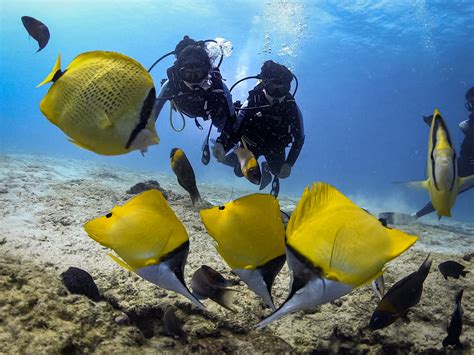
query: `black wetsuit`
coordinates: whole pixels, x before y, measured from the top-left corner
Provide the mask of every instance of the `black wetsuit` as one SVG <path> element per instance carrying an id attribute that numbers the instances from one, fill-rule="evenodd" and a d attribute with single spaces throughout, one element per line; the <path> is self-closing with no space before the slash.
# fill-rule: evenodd
<path id="1" fill-rule="evenodd" d="M 471 113 L 469 117 L 470 124 L 469 125 L 469 130 L 465 134 L 464 140 L 461 145 L 460 152 L 458 160 L 458 176 L 463 177 L 474 175 L 474 113 Z"/>
<path id="2" fill-rule="evenodd" d="M 295 164 L 304 143 L 304 131 L 302 115 L 292 95 L 288 94 L 281 103 L 270 105 L 264 94 L 263 89 L 261 85 L 257 85 L 253 90 L 249 92 L 249 96 L 239 112 L 231 136 L 227 144 L 223 143 L 226 151 L 227 151 L 240 141 L 244 142 L 246 147 L 257 157 L 264 156 L 273 175 L 277 175 L 280 171 L 281 166 L 287 162 L 291 167 Z M 291 144 L 291 148 L 286 158 L 285 149 Z M 237 161 L 231 157 L 227 161 Z M 222 142 L 221 135 L 218 140 Z M 224 129 L 223 133 L 227 133 Z"/>
<path id="3" fill-rule="evenodd" d="M 199 88 L 194 90 L 188 87 L 183 81 L 178 78 L 177 72 L 174 65 L 167 70 L 168 80 L 164 83 L 158 96 L 155 108 L 159 114 L 166 101 L 172 100 L 179 111 L 188 117 L 195 118 L 201 117 L 205 120 L 211 119 L 213 125 L 217 128 L 219 132 L 226 130 L 230 131 L 235 122 L 235 113 L 230 92 L 225 84 L 223 83 L 221 75 L 218 69 L 214 68 L 209 77 L 209 85 L 205 89 Z"/>

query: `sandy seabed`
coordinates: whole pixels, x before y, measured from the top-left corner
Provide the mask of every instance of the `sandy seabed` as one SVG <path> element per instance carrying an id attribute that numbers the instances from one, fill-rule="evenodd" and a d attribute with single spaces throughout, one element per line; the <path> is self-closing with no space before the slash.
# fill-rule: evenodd
<path id="1" fill-rule="evenodd" d="M 378 300 L 368 285 L 332 303 L 323 305 L 309 312 L 297 312 L 278 321 L 261 331 L 253 329 L 256 323 L 271 312 L 245 285 L 234 287 L 241 291 L 235 299 L 236 312 L 227 311 L 211 301 L 205 301 L 206 311 L 199 310 L 183 297 L 155 286 L 117 266 L 106 254 L 108 250 L 89 238 L 82 227 L 85 222 L 105 213 L 117 203 L 121 204 L 133 196 L 125 192 L 135 183 L 153 179 L 169 192 L 169 203 L 185 226 L 190 236 L 190 251 L 185 275 L 188 285 L 193 272 L 203 264 L 211 266 L 233 281 L 237 279 L 216 252 L 214 246 L 189 198 L 172 177 L 155 173 L 141 173 L 85 161 L 30 155 L 0 155 L 0 353 L 141 353 L 174 352 L 227 353 L 335 352 L 354 353 L 398 353 L 443 352 L 441 341 L 446 335 L 445 325 L 452 312 L 455 292 L 463 287 L 464 324 L 462 338 L 465 353 L 471 353 L 474 342 L 474 282 L 473 259 L 466 261 L 461 256 L 474 252 L 474 226 L 460 223 L 449 226 L 418 223 L 396 227 L 421 237 L 416 245 L 390 264 L 385 274 L 386 288 L 401 278 L 416 270 L 430 251 L 434 263 L 425 283 L 421 302 L 403 319 L 382 330 L 372 331 L 368 329 L 368 322 Z M 84 296 L 69 294 L 59 275 L 71 266 L 82 268 L 91 274 L 105 300 L 94 302 Z M 165 335 L 162 318 L 164 310 L 170 305 L 175 307 L 178 318 L 182 321 L 186 337 L 176 338 Z M 465 278 L 444 280 L 436 266 L 444 260 L 453 260 L 463 263 L 470 272 Z M 231 189 L 207 184 L 198 184 L 203 198 L 214 204 L 226 202 Z M 277 306 L 283 302 L 288 292 L 289 274 L 286 265 L 277 278 L 272 292 Z M 283 197 L 281 203 L 285 206 L 294 205 L 298 199 Z M 124 317 L 131 322 L 116 322 Z"/>

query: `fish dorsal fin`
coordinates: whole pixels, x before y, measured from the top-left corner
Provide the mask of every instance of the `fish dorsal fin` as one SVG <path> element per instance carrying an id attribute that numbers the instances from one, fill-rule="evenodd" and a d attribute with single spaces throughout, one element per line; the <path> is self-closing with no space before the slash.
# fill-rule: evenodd
<path id="1" fill-rule="evenodd" d="M 113 259 L 112 260 L 120 266 L 127 270 L 131 272 L 135 272 L 133 268 L 120 258 L 116 256 L 111 253 L 106 254 Z"/>
<path id="2" fill-rule="evenodd" d="M 353 205 L 352 201 L 351 201 L 341 193 L 337 189 L 330 185 L 322 182 L 313 183 L 311 189 L 307 186 L 297 206 L 292 214 L 286 230 L 286 235 L 289 236 L 304 222 L 304 217 L 310 215 L 317 215 L 317 211 L 324 209 L 329 205 L 333 206 L 349 204 Z"/>
<path id="3" fill-rule="evenodd" d="M 166 211 L 167 202 L 160 190 L 155 189 L 151 189 L 141 193 L 132 200 L 128 201 L 125 206 L 129 209 L 135 209 L 136 207 L 140 208 L 147 207 L 145 208 L 157 209 L 161 212 Z"/>
<path id="4" fill-rule="evenodd" d="M 433 119 L 433 115 L 429 115 L 431 116 L 423 116 L 423 120 L 427 125 L 431 127 L 431 124 Z"/>
<path id="5" fill-rule="evenodd" d="M 61 56 L 59 53 L 58 56 L 54 66 L 52 70 L 44 80 L 36 86 L 36 88 L 40 87 L 50 82 L 52 82 L 57 72 L 61 70 Z"/>

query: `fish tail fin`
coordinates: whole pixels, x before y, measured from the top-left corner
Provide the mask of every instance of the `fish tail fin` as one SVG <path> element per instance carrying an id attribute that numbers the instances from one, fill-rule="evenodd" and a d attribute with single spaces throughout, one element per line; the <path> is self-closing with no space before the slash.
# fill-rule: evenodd
<path id="1" fill-rule="evenodd" d="M 55 77 L 59 70 L 60 72 L 61 70 L 61 56 L 59 53 L 55 63 L 55 64 L 52 70 L 44 80 L 36 86 L 36 88 L 40 87 L 50 82 L 52 82 L 56 80 Z"/>
<path id="2" fill-rule="evenodd" d="M 463 271 L 459 274 L 461 274 L 461 276 L 465 277 L 469 271 Z"/>
<path id="3" fill-rule="evenodd" d="M 455 297 L 455 304 L 458 305 L 460 304 L 462 299 L 463 293 L 464 290 L 462 289 L 459 291 L 458 291 Z M 463 272 L 466 273 L 468 272 Z"/>
<path id="4" fill-rule="evenodd" d="M 201 203 L 202 201 L 202 199 L 198 190 L 196 189 L 197 190 L 192 192 L 194 193 L 190 193 L 190 195 L 193 206 L 195 206 Z"/>
<path id="5" fill-rule="evenodd" d="M 420 267 L 418 271 L 418 272 L 422 277 L 424 282 L 429 272 L 431 267 L 432 261 L 430 258 L 430 254 L 428 254 L 426 258 Z"/>
<path id="6" fill-rule="evenodd" d="M 240 291 L 224 288 L 226 289 L 222 289 L 220 293 L 215 297 L 214 301 L 216 302 L 223 307 L 233 312 L 236 312 L 236 310 L 233 306 L 233 302 L 234 296 Z"/>

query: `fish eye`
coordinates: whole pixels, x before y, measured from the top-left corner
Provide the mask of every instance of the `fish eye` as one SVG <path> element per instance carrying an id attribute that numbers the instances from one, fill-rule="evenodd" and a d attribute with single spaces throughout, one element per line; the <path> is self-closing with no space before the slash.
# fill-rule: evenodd
<path id="1" fill-rule="evenodd" d="M 111 211 L 110 213 L 106 214 L 105 216 L 106 218 L 110 218 L 112 215 Z"/>
<path id="2" fill-rule="evenodd" d="M 220 210 L 224 210 L 225 208 L 225 206 L 219 206 L 218 209 Z"/>

